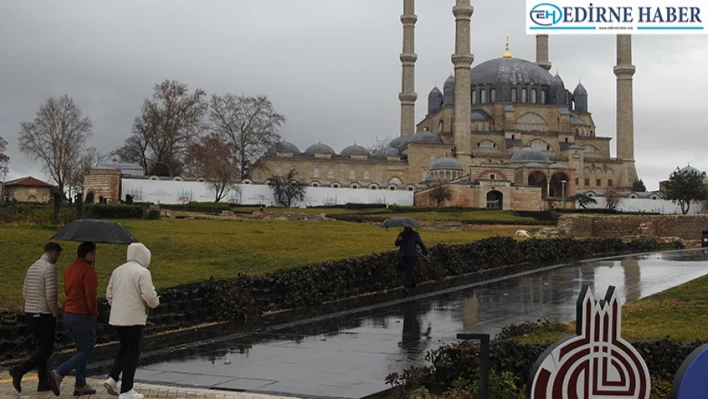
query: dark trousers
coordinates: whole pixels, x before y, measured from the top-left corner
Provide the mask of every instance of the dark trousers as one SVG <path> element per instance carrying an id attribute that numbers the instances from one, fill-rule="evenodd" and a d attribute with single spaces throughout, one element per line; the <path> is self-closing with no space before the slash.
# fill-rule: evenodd
<path id="1" fill-rule="evenodd" d="M 404 288 L 416 288 L 415 268 L 418 258 L 416 257 L 402 257 L 401 260 L 403 266 L 404 274 Z"/>
<path id="2" fill-rule="evenodd" d="M 64 324 L 74 340 L 77 351 L 75 355 L 56 369 L 56 372 L 61 376 L 67 376 L 72 370 L 76 370 L 76 381 L 75 386 L 82 387 L 86 385 L 86 377 L 87 361 L 93 355 L 96 339 L 95 320 L 91 315 L 85 314 L 81 314 L 65 313 L 63 319 Z"/>
<path id="3" fill-rule="evenodd" d="M 134 326 L 115 326 L 117 331 L 120 343 L 120 349 L 109 375 L 114 381 L 119 381 L 122 372 L 121 394 L 133 389 L 135 372 L 137 368 L 139 359 L 143 332 L 145 326 L 140 325 Z"/>
<path id="4" fill-rule="evenodd" d="M 56 323 L 56 319 L 50 314 L 26 314 L 26 322 L 32 330 L 34 338 L 36 342 L 36 349 L 29 359 L 28 359 L 19 366 L 19 371 L 20 375 L 24 375 L 30 371 L 36 366 L 38 370 L 38 376 L 40 383 L 48 381 L 48 371 L 47 362 L 53 353 L 54 349 Z"/>

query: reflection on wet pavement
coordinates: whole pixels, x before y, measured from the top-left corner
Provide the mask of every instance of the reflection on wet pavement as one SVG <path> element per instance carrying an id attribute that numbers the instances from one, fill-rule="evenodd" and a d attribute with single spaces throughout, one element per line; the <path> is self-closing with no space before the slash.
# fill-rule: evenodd
<path id="1" fill-rule="evenodd" d="M 677 252 L 631 256 L 585 262 L 445 294 L 415 298 L 401 303 L 266 333 L 210 344 L 142 360 L 136 379 L 146 382 L 270 393 L 305 397 L 358 398 L 389 388 L 383 382 L 388 373 L 423 364 L 426 351 L 456 340 L 456 334 L 461 332 L 497 334 L 501 328 L 510 324 L 546 318 L 564 322 L 575 318 L 575 302 L 582 285 L 588 283 L 595 294 L 603 295 L 609 285 L 614 285 L 621 304 L 636 300 L 708 274 L 708 250 L 688 250 Z"/>

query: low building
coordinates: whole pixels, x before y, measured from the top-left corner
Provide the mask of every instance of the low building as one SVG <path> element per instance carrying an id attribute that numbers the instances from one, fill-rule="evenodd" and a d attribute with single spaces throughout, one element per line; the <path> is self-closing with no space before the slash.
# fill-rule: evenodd
<path id="1" fill-rule="evenodd" d="M 5 182 L 3 190 L 3 197 L 11 201 L 26 202 L 48 202 L 52 200 L 53 195 L 56 191 L 56 187 L 31 176 L 29 176 Z"/>

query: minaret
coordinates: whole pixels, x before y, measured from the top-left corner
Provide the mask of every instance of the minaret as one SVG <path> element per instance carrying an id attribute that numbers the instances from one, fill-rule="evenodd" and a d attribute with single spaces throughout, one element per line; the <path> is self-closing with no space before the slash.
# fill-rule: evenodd
<path id="1" fill-rule="evenodd" d="M 537 34 L 536 37 L 536 64 L 547 71 L 550 71 L 552 65 L 549 60 L 548 34 Z"/>
<path id="2" fill-rule="evenodd" d="M 403 0 L 404 9 L 400 19 L 403 25 L 403 51 L 400 57 L 402 64 L 402 91 L 399 95 L 401 106 L 401 131 L 400 135 L 410 137 L 415 134 L 415 104 L 417 97 L 415 90 L 415 85 L 414 68 L 417 57 L 415 53 L 415 24 L 417 20 L 414 7 L 414 0 Z"/>
<path id="3" fill-rule="evenodd" d="M 469 0 L 456 0 L 456 4 L 453 8 L 453 14 L 456 19 L 456 29 L 455 52 L 451 58 L 455 71 L 454 112 L 454 141 L 456 149 L 456 156 L 463 159 L 470 157 L 472 152 L 471 121 L 471 65 L 474 59 L 471 53 L 470 35 L 471 17 L 474 11 Z M 467 166 L 463 162 L 463 167 Z"/>
<path id="4" fill-rule="evenodd" d="M 632 40 L 631 35 L 617 35 L 617 64 L 613 69 L 616 76 L 617 91 L 616 106 L 616 119 L 617 157 L 624 161 L 622 171 L 620 175 L 619 188 L 630 188 L 637 177 L 634 155 L 634 126 L 633 103 L 633 76 L 637 68 L 632 63 Z"/>

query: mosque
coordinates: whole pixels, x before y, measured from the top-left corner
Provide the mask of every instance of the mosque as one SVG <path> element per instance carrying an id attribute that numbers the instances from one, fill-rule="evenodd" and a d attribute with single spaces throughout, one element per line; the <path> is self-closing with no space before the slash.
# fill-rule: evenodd
<path id="1" fill-rule="evenodd" d="M 634 158 L 633 89 L 632 41 L 630 35 L 617 35 L 617 63 L 613 68 L 617 84 L 617 125 L 616 158 L 610 156 L 610 138 L 598 136 L 590 109 L 588 91 L 580 82 L 571 92 L 558 73 L 551 75 L 548 35 L 536 35 L 536 62 L 513 57 L 507 39 L 506 50 L 500 57 L 472 66 L 470 29 L 473 11 L 470 0 L 457 0 L 452 10 L 456 25 L 455 52 L 451 58 L 454 69 L 441 90 L 435 86 L 428 95 L 427 114 L 416 125 L 414 74 L 417 57 L 414 47 L 416 17 L 414 0 L 404 0 L 401 20 L 403 27 L 402 76 L 400 136 L 372 152 L 356 144 L 337 152 L 325 143 L 316 143 L 302 151 L 292 143 L 282 142 L 257 161 L 250 183 L 264 182 L 268 177 L 297 169 L 299 178 L 312 186 L 380 190 L 414 190 L 416 205 L 432 205 L 431 192 L 439 185 L 449 186 L 453 194 L 447 205 L 485 207 L 533 211 L 561 206 L 574 207 L 575 201 L 565 201 L 579 190 L 615 188 L 628 191 L 637 177 Z"/>

